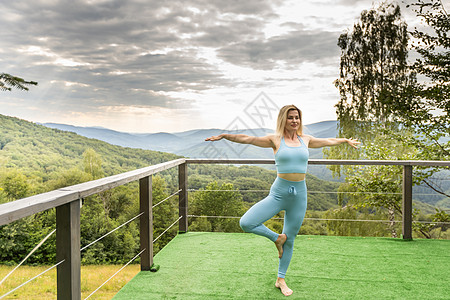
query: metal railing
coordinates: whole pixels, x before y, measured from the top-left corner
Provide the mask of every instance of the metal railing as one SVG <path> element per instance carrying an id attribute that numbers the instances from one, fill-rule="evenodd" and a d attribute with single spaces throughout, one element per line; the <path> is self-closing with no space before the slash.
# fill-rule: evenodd
<path id="1" fill-rule="evenodd" d="M 153 236 L 153 222 L 152 209 L 160 203 L 152 205 L 152 175 L 174 167 L 178 167 L 178 177 L 179 189 L 176 193 L 179 197 L 179 217 L 172 225 L 179 224 L 179 232 L 188 232 L 188 164 L 274 164 L 274 159 L 188 159 L 183 158 L 96 180 L 29 197 L 0 205 L 0 226 L 49 209 L 56 208 L 56 240 L 57 280 L 57 299 L 81 299 L 80 211 L 82 198 L 105 191 L 135 181 L 139 181 L 140 221 L 140 262 L 142 271 L 151 270 L 153 263 L 153 244 L 159 237 L 154 241 Z M 403 189 L 402 194 L 403 200 L 402 227 L 403 239 L 412 239 L 412 171 L 414 166 L 443 167 L 450 167 L 450 161 L 391 161 L 357 160 L 335 160 L 313 159 L 308 162 L 312 165 L 382 165 L 403 166 Z"/>

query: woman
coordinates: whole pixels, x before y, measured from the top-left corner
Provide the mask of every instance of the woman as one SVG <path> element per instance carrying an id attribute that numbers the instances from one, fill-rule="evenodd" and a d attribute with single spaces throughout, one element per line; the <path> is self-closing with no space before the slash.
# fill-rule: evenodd
<path id="1" fill-rule="evenodd" d="M 279 263 L 278 275 L 275 285 L 286 297 L 294 293 L 286 284 L 285 277 L 293 252 L 293 245 L 304 218 L 307 204 L 307 191 L 305 181 L 305 177 L 309 155 L 308 148 L 318 148 L 326 146 L 334 146 L 345 143 L 357 149 L 358 140 L 339 138 L 316 138 L 312 136 L 303 134 L 302 117 L 301 111 L 295 105 L 287 105 L 280 109 L 277 121 L 276 134 L 263 137 L 257 137 L 240 134 L 222 134 L 205 139 L 207 141 L 217 141 L 223 139 L 238 143 L 255 145 L 259 147 L 272 148 L 274 152 L 277 171 L 277 177 L 271 188 L 268 196 L 253 206 L 244 214 L 240 220 L 241 227 L 244 231 L 254 233 L 266 237 L 274 242 L 278 251 Z M 282 234 L 277 234 L 262 224 L 281 211 L 285 209 L 284 225 Z"/>

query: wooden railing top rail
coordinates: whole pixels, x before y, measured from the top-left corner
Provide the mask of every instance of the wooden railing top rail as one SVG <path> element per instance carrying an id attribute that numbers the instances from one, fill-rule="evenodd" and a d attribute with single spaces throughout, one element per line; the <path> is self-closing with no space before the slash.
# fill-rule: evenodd
<path id="1" fill-rule="evenodd" d="M 182 158 L 174 160 L 115 175 L 67 187 L 33 196 L 10 202 L 0 205 L 0 226 L 45 210 L 51 209 L 70 202 L 79 199 L 101 192 L 106 191 L 118 186 L 155 174 L 159 172 L 179 165 L 185 163 L 186 159 Z"/>
<path id="2" fill-rule="evenodd" d="M 450 161 L 428 161 L 406 160 L 342 160 L 320 159 L 309 159 L 308 162 L 309 165 L 391 165 L 406 166 L 423 166 L 450 167 Z M 272 159 L 186 159 L 186 163 L 191 164 L 274 164 L 276 160 Z"/>

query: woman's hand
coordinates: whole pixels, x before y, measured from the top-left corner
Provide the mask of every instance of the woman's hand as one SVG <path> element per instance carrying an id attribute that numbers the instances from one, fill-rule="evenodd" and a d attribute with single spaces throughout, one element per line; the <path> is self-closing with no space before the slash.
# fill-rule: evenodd
<path id="1" fill-rule="evenodd" d="M 205 141 L 217 141 L 223 139 L 223 135 L 221 134 L 222 135 L 214 136 L 210 137 L 205 139 Z"/>
<path id="2" fill-rule="evenodd" d="M 358 146 L 356 146 L 360 144 L 360 142 L 356 139 L 355 139 L 349 138 L 351 139 L 347 139 L 346 142 L 352 147 L 356 149 L 358 149 Z"/>

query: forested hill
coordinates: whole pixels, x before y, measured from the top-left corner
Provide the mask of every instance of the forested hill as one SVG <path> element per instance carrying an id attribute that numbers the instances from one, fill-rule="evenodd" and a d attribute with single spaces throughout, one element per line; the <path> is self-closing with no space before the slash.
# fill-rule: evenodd
<path id="1" fill-rule="evenodd" d="M 65 170 L 80 166 L 83 154 L 88 149 L 92 149 L 101 157 L 104 174 L 106 176 L 171 160 L 180 157 L 176 155 L 157 151 L 144 150 L 115 146 L 99 140 L 86 138 L 74 133 L 50 128 L 16 118 L 0 115 L 0 166 L 5 167 L 16 167 L 27 173 L 34 173 L 43 172 L 43 176 L 51 176 L 52 172 Z"/>

